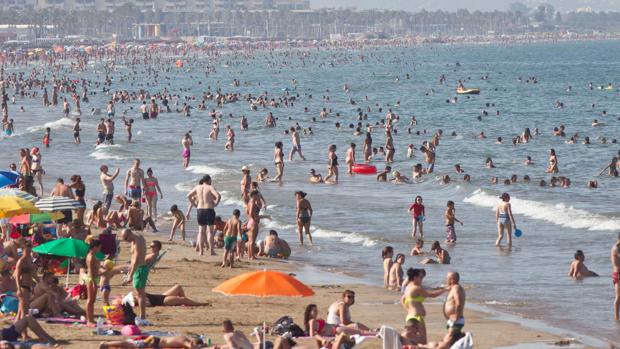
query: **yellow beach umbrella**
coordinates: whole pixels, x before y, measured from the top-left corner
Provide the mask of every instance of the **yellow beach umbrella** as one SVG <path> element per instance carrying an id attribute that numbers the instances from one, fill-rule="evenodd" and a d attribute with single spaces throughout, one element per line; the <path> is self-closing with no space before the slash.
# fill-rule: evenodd
<path id="1" fill-rule="evenodd" d="M 8 218 L 19 215 L 23 214 L 38 213 L 42 212 L 37 208 L 30 202 L 15 196 L 5 196 L 0 198 L 0 219 L 4 218 Z"/>

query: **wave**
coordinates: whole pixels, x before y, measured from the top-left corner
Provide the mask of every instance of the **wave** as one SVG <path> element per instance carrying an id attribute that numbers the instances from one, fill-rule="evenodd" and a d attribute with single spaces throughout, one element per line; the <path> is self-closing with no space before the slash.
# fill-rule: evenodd
<path id="1" fill-rule="evenodd" d="M 242 201 L 240 197 L 234 193 L 227 191 L 222 191 L 220 192 L 221 196 L 221 202 L 223 205 L 230 206 L 236 206 L 245 207 L 245 203 Z"/>
<path id="2" fill-rule="evenodd" d="M 129 158 L 128 154 L 123 155 L 118 153 L 118 150 L 124 151 L 121 145 L 100 144 L 96 146 L 94 151 L 89 154 L 89 156 L 98 160 L 109 160 L 107 159 L 116 160 L 124 160 Z"/>
<path id="3" fill-rule="evenodd" d="M 360 244 L 365 247 L 374 247 L 377 243 L 376 241 L 359 233 L 353 232 L 345 232 L 329 230 L 327 229 L 317 228 L 312 231 L 313 237 L 318 237 L 332 239 L 337 239 L 344 243 L 355 244 Z"/>
<path id="4" fill-rule="evenodd" d="M 220 175 L 225 173 L 229 171 L 228 170 L 220 168 L 210 166 L 206 165 L 191 165 L 186 168 L 186 170 L 191 172 L 195 174 L 208 174 L 212 176 L 216 175 Z"/>
<path id="5" fill-rule="evenodd" d="M 191 191 L 196 184 L 198 184 L 197 181 L 193 180 L 192 181 L 180 182 L 174 185 L 175 190 L 179 191 L 180 192 L 187 192 Z"/>
<path id="6" fill-rule="evenodd" d="M 534 219 L 543 220 L 564 227 L 576 229 L 586 229 L 592 231 L 614 231 L 620 229 L 620 219 L 593 213 L 581 209 L 577 209 L 563 203 L 554 204 L 516 198 L 512 197 L 511 204 L 513 213 L 520 214 Z M 486 193 L 482 189 L 478 189 L 471 195 L 462 201 L 482 207 L 495 208 L 500 200 L 497 196 Z"/>
<path id="7" fill-rule="evenodd" d="M 35 132 L 39 131 L 44 130 L 49 127 L 49 128 L 54 130 L 62 128 L 66 126 L 73 126 L 75 122 L 73 119 L 67 118 L 63 118 L 50 122 L 48 122 L 42 125 L 37 125 L 29 127 L 26 129 L 30 132 Z"/>

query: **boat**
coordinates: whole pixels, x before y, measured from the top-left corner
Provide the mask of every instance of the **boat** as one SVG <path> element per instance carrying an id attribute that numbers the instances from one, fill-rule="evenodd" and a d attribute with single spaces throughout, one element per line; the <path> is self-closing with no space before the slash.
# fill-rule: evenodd
<path id="1" fill-rule="evenodd" d="M 476 88 L 457 88 L 456 93 L 459 94 L 478 94 L 480 93 L 480 89 Z"/>

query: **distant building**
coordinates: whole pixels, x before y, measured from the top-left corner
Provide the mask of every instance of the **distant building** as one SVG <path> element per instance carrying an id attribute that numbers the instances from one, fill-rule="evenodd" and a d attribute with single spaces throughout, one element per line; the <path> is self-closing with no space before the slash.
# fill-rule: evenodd
<path id="1" fill-rule="evenodd" d="M 310 4 L 309 0 L 138 0 L 134 1 L 126 0 L 3 0 L 5 6 L 18 11 L 22 11 L 29 5 L 37 9 L 57 8 L 67 10 L 87 10 L 112 11 L 126 3 L 130 3 L 143 11 L 148 11 L 159 10 L 163 12 L 197 12 L 202 13 L 216 11 L 251 10 L 255 11 L 270 10 L 306 10 L 310 9 Z"/>

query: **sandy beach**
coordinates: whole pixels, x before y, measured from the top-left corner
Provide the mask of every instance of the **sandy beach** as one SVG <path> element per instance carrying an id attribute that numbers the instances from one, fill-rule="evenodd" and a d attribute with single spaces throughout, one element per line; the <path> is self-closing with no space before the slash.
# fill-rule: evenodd
<path id="1" fill-rule="evenodd" d="M 397 302 L 400 294 L 376 286 L 336 284 L 314 286 L 315 295 L 304 299 L 296 298 L 277 298 L 229 297 L 210 291 L 218 284 L 243 272 L 264 268 L 295 273 L 295 263 L 263 258 L 253 262 L 244 261 L 233 269 L 220 267 L 219 257 L 198 257 L 188 245 L 164 242 L 164 250 L 168 251 L 150 277 L 151 285 L 146 289 L 150 293 L 162 292 L 177 283 L 181 284 L 190 298 L 199 301 L 212 303 L 207 307 L 163 307 L 147 308 L 147 317 L 155 325 L 142 330 L 171 332 L 179 334 L 192 333 L 211 338 L 213 344 L 223 344 L 221 322 L 229 318 L 237 328 L 248 334 L 264 320 L 268 325 L 284 315 L 292 316 L 297 324 L 303 324 L 303 310 L 307 304 L 314 303 L 319 306 L 320 314 L 324 316 L 329 305 L 347 288 L 356 291 L 357 302 L 352 308 L 353 319 L 373 327 L 388 326 L 401 330 L 405 313 Z M 465 314 L 467 321 L 466 331 L 473 333 L 476 348 L 508 347 L 524 343 L 543 343 L 552 344 L 563 339 L 556 336 L 527 328 L 515 323 L 497 320 L 491 315 L 466 309 Z M 43 324 L 45 328 L 58 339 L 65 342 L 65 348 L 96 348 L 101 341 L 119 340 L 122 336 L 98 336 L 93 333 L 95 328 L 78 325 Z M 441 312 L 441 297 L 435 301 L 427 302 L 427 327 L 430 341 L 440 339 L 445 333 L 445 321 Z M 122 296 L 129 292 L 131 288 L 120 286 L 121 278 L 116 276 L 112 284 L 112 296 Z M 122 241 L 119 264 L 129 260 L 130 246 Z M 363 344 L 363 348 L 382 348 L 381 339 L 372 339 Z M 163 234 L 145 234 L 148 240 L 167 240 Z M 315 345 L 313 340 L 300 340 L 300 344 L 311 347 Z M 98 301 L 96 311 L 97 316 L 103 315 Z"/>

